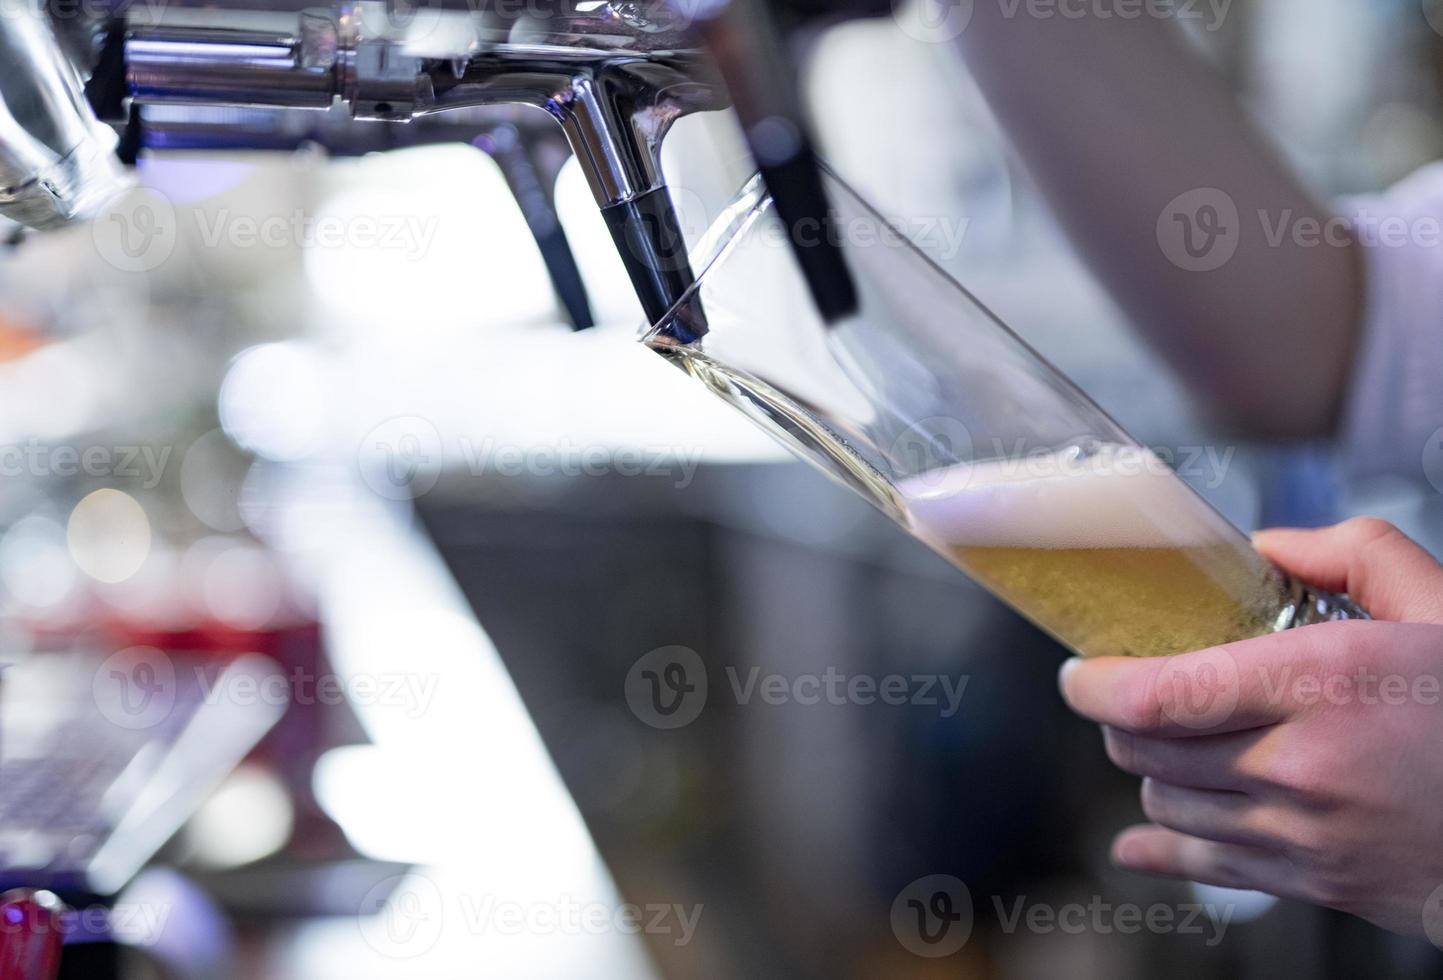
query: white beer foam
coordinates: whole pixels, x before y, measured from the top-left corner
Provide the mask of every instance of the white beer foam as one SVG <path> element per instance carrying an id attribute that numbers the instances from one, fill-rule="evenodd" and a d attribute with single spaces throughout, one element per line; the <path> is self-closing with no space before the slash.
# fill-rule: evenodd
<path id="1" fill-rule="evenodd" d="M 953 466 L 908 479 L 900 487 L 919 534 L 943 546 L 1014 547 L 1057 549 L 1194 547 L 1233 541 L 1236 533 L 1149 449 L 1113 444 L 1085 457 L 1076 447 L 1050 454 Z"/>

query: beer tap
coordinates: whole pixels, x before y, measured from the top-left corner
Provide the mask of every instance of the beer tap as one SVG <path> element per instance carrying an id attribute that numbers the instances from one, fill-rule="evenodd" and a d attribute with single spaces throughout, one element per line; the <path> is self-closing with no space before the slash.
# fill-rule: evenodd
<path id="1" fill-rule="evenodd" d="M 29 227 L 47 228 L 88 217 L 124 185 L 121 167 L 114 157 L 115 134 L 96 119 L 84 96 L 78 71 L 59 45 L 43 12 L 22 2 L 0 19 L 0 215 Z"/>
<path id="2" fill-rule="evenodd" d="M 320 8 L 289 0 L 100 0 L 79 17 L 5 20 L 0 42 L 26 57 L 13 59 L 0 83 L 4 105 L 29 104 L 10 94 L 39 78 L 56 91 L 40 102 L 66 122 L 65 138 L 47 143 L 35 125 L 0 127 L 0 175 L 9 186 L 0 196 L 0 212 L 36 226 L 80 216 L 115 187 L 106 136 L 79 91 L 79 74 L 91 75 L 85 90 L 108 121 L 137 129 L 136 110 L 149 106 L 234 107 L 347 112 L 353 119 L 397 124 L 440 113 L 504 104 L 541 108 L 558 122 L 584 173 L 648 319 L 658 322 L 693 284 L 693 274 L 659 161 L 661 143 L 676 119 L 735 103 L 779 213 L 790 227 L 798 261 L 825 318 L 836 319 L 856 308 L 855 288 L 830 231 L 830 214 L 779 28 L 819 14 L 801 0 L 548 0 L 548 10 L 508 0 L 337 0 Z M 695 300 L 673 328 L 684 343 L 706 333 L 705 315 Z M 853 0 L 843 14 L 873 13 L 878 0 Z M 75 52 L 91 52 L 91 64 L 72 68 Z"/>
<path id="3" fill-rule="evenodd" d="M 166 6 L 148 17 L 134 5 L 128 7 L 123 59 L 128 95 L 138 105 L 217 105 L 324 110 L 340 101 L 356 119 L 398 122 L 457 109 L 502 104 L 530 105 L 548 112 L 561 126 L 582 169 L 648 318 L 658 321 L 693 283 L 685 244 L 659 165 L 660 143 L 673 123 L 688 112 L 724 107 L 726 95 L 709 62 L 663 7 L 657 17 L 631 3 L 561 0 L 558 13 L 542 18 L 514 13 L 518 6 L 503 0 L 480 0 L 465 7 L 427 6 L 404 11 L 374 0 L 283 12 Z M 705 330 L 700 317 L 692 317 L 692 329 Z"/>

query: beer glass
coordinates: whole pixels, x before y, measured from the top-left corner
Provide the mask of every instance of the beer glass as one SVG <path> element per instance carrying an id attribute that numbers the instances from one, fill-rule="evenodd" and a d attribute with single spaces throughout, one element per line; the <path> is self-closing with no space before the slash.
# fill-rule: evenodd
<path id="1" fill-rule="evenodd" d="M 1174 473 L 916 247 L 906 232 L 927 234 L 928 222 L 890 223 L 829 170 L 825 177 L 835 213 L 829 226 L 783 228 L 760 181 L 754 179 L 713 225 L 696 251 L 697 282 L 666 316 L 643 332 L 645 344 L 743 413 L 802 458 L 863 497 L 1072 651 L 1083 656 L 1164 656 L 1321 621 L 1367 616 L 1346 598 L 1317 592 L 1283 574 Z M 785 236 L 796 235 L 803 246 L 820 233 L 837 240 L 858 286 L 860 311 L 836 324 L 822 322 Z"/>

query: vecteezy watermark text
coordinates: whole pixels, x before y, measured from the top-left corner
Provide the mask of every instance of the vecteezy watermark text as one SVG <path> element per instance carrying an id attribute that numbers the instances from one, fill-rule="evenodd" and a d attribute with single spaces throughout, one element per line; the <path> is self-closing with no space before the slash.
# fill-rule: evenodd
<path id="1" fill-rule="evenodd" d="M 1038 935 L 1061 933 L 1069 935 L 1133 935 L 1140 934 L 1194 936 L 1203 937 L 1204 946 L 1212 947 L 1221 943 L 1236 911 L 1236 906 L 1231 903 L 1219 906 L 1213 903 L 1153 903 L 1145 905 L 1124 902 L 1115 904 L 1100 896 L 1092 896 L 1088 901 L 1056 904 L 1030 901 L 1025 894 L 1007 903 L 995 895 L 992 900 L 997 921 L 1005 934 L 1011 935 L 1022 932 Z"/>
<path id="2" fill-rule="evenodd" d="M 37 8 L 43 9 L 47 18 L 59 22 L 77 22 L 85 24 L 101 23 L 115 14 L 115 9 L 109 0 L 52 0 L 41 7 L 32 0 L 0 0 L 0 19 L 36 16 Z M 159 22 L 167 6 L 166 0 L 150 0 L 143 4 L 136 4 L 126 10 L 127 22 L 137 25 L 149 26 Z"/>
<path id="3" fill-rule="evenodd" d="M 34 477 L 38 478 L 83 476 L 137 481 L 142 489 L 151 490 L 160 484 L 174 446 L 132 445 L 102 446 L 51 445 L 32 438 L 23 444 L 0 445 L 0 478 Z"/>
<path id="4" fill-rule="evenodd" d="M 1025 894 L 1006 898 L 995 894 L 978 908 L 966 884 L 953 875 L 933 874 L 912 881 L 897 894 L 890 909 L 892 932 L 901 946 L 916 956 L 933 959 L 951 956 L 963 948 L 970 939 L 982 909 L 990 910 L 996 929 L 1007 936 L 1063 934 L 1068 935 L 1169 935 L 1199 937 L 1206 947 L 1219 946 L 1235 916 L 1237 907 L 1230 903 L 1150 903 L 1114 902 L 1098 894 L 1082 900 L 1059 902 L 1033 900 Z"/>
<path id="5" fill-rule="evenodd" d="M 1397 674 L 1377 674 L 1362 664 L 1346 672 L 1321 673 L 1295 670 L 1294 665 L 1284 665 L 1273 672 L 1259 667 L 1260 681 L 1265 697 L 1270 704 L 1312 707 L 1325 704 L 1336 707 L 1352 705 L 1397 707 L 1408 705 L 1435 707 L 1443 703 L 1443 679 L 1433 673 L 1408 676 Z"/>
<path id="6" fill-rule="evenodd" d="M 226 246 L 238 249 L 337 249 L 393 251 L 412 261 L 421 261 L 429 253 L 440 223 L 440 216 L 405 213 L 317 214 L 298 208 L 288 212 L 261 214 L 218 208 L 178 207 L 155 188 L 134 188 L 114 197 L 90 226 L 96 251 L 112 266 L 124 272 L 150 272 L 162 266 L 175 251 L 185 232 L 185 238 L 209 249 Z"/>
<path id="7" fill-rule="evenodd" d="M 675 489 L 685 489 L 690 486 L 700 465 L 704 451 L 699 447 L 671 446 L 616 447 L 597 445 L 582 445 L 563 439 L 554 444 L 525 446 L 498 442 L 490 438 L 478 441 L 463 437 L 460 441 L 461 455 L 470 474 L 477 477 L 489 472 L 505 477 L 533 476 L 596 477 L 615 475 L 626 477 L 675 477 Z"/>
<path id="8" fill-rule="evenodd" d="M 296 664 L 287 670 L 273 664 L 264 672 L 216 670 L 213 665 L 194 665 L 189 671 L 178 669 L 174 659 L 155 647 L 135 646 L 116 651 L 98 666 L 92 682 L 92 696 L 102 715 L 115 725 L 130 730 L 149 729 L 164 722 L 176 706 L 182 687 L 196 692 L 206 705 L 227 704 L 243 707 L 265 707 L 361 705 L 395 709 L 414 719 L 427 714 L 438 690 L 440 675 L 399 671 L 340 673 L 318 672 Z"/>
<path id="9" fill-rule="evenodd" d="M 759 226 L 758 234 L 765 244 L 779 248 L 788 246 L 789 242 L 812 249 L 823 242 L 857 249 L 914 245 L 944 261 L 955 258 L 960 252 L 970 226 L 970 219 L 965 217 L 936 215 L 925 216 L 885 217 L 865 213 L 827 221 L 805 217 L 790 224 L 775 222 Z"/>
<path id="10" fill-rule="evenodd" d="M 792 675 L 765 673 L 755 665 L 743 673 L 733 666 L 725 668 L 729 688 L 739 706 L 745 706 L 755 702 L 771 706 L 795 704 L 807 707 L 826 704 L 832 706 L 881 704 L 895 706 L 911 705 L 939 709 L 940 718 L 951 718 L 957 714 L 970 677 L 933 674 L 889 674 L 879 677 L 868 674 L 846 674 L 829 665 L 821 674 L 807 673 Z"/>
<path id="11" fill-rule="evenodd" d="M 207 247 L 226 245 L 239 248 L 263 247 L 272 248 L 374 249 L 400 252 L 412 260 L 424 258 L 435 235 L 439 217 L 410 214 L 384 214 L 347 216 L 310 214 L 299 208 L 288 214 L 256 215 L 248 213 L 234 213 L 225 207 L 211 213 L 196 209 L 193 214 L 200 242 Z"/>
<path id="12" fill-rule="evenodd" d="M 1121 477 L 1178 475 L 1207 489 L 1217 489 L 1224 482 L 1237 454 L 1237 446 L 1202 445 L 1152 446 L 1134 451 L 1118 451 L 1114 448 L 1101 452 L 1087 452 L 1077 448 L 1061 451 L 1045 447 L 1030 448 L 1025 440 L 1019 439 L 1009 445 L 1000 439 L 992 439 L 988 465 L 1003 467 L 1010 478 L 1020 480 L 1060 476 L 1081 475 Z"/>
<path id="13" fill-rule="evenodd" d="M 1192 21 L 1211 33 L 1221 28 L 1232 6 L 1232 0 L 995 0 L 1004 17 L 1010 20 L 1024 17 L 1034 20 L 1062 19 L 1135 20 L 1145 19 Z"/>
<path id="14" fill-rule="evenodd" d="M 104 936 L 115 936 L 123 939 L 126 944 L 136 946 L 154 945 L 160 940 L 174 907 L 170 903 L 120 902 L 108 906 L 97 904 L 68 908 L 56 915 L 40 905 L 10 904 L 0 919 L 0 936 L 43 936 L 53 931 L 85 941 Z"/>
<path id="15" fill-rule="evenodd" d="M 688 907 L 680 903 L 610 904 L 598 901 L 580 902 L 565 895 L 554 902 L 525 902 L 498 899 L 495 895 L 480 896 L 461 895 L 459 901 L 469 930 L 476 934 L 492 933 L 503 936 L 534 935 L 601 935 L 612 934 L 662 936 L 676 946 L 684 946 L 692 940 L 704 908 L 701 904 Z"/>
<path id="16" fill-rule="evenodd" d="M 899 468 L 917 475 L 911 478 L 918 486 L 946 486 L 959 494 L 971 484 L 971 478 L 985 468 L 990 478 L 1017 481 L 1076 476 L 1136 477 L 1178 475 L 1197 487 L 1210 490 L 1223 486 L 1239 449 L 1234 445 L 1192 445 L 1137 447 L 1102 444 L 1090 436 L 1063 443 L 1063 449 L 1052 443 L 1037 445 L 1021 438 L 1008 442 L 999 438 L 975 443 L 963 422 L 949 417 L 934 417 L 916 422 L 894 441 L 889 454 Z"/>
<path id="17" fill-rule="evenodd" d="M 727 682 L 724 690 L 738 707 L 760 706 L 777 708 L 794 705 L 804 709 L 853 706 L 909 706 L 937 712 L 942 719 L 956 716 L 971 678 L 965 675 L 848 673 L 830 664 L 820 672 L 780 673 L 753 666 L 744 670 L 728 664 L 723 671 Z M 624 695 L 635 717 L 656 729 L 676 729 L 696 721 L 707 704 L 711 688 L 703 660 L 693 649 L 678 645 L 654 649 L 633 663 L 624 681 Z"/>
<path id="18" fill-rule="evenodd" d="M 1232 6 L 1232 0 L 892 0 L 894 19 L 906 34 L 918 40 L 939 43 L 955 40 L 964 34 L 973 23 L 982 4 L 993 4 L 996 8 L 989 19 L 1007 22 L 1093 19 L 1102 21 L 1151 19 L 1183 22 L 1214 33 L 1223 27 Z"/>
<path id="19" fill-rule="evenodd" d="M 576 477 L 672 478 L 675 489 L 689 488 L 702 462 L 703 447 L 679 445 L 625 446 L 575 443 L 565 438 L 552 443 L 523 445 L 489 438 L 478 440 L 465 436 L 453 441 L 445 438 L 433 423 L 420 416 L 403 416 L 387 420 L 371 429 L 357 445 L 357 464 L 364 483 L 380 496 L 395 500 L 419 498 L 437 486 L 443 467 L 449 462 L 472 477 Z"/>
<path id="20" fill-rule="evenodd" d="M 1179 195 L 1165 206 L 1156 224 L 1157 241 L 1168 261 L 1187 272 L 1213 272 L 1229 264 L 1245 240 L 1268 249 L 1349 248 L 1360 244 L 1372 248 L 1443 248 L 1443 217 L 1429 213 L 1408 214 L 1384 213 L 1364 204 L 1342 213 L 1327 215 L 1301 212 L 1293 208 L 1241 210 L 1234 196 L 1218 188 L 1197 188 Z"/>
<path id="21" fill-rule="evenodd" d="M 1199 732 L 1216 729 L 1232 719 L 1244 702 L 1244 692 L 1251 703 L 1297 711 L 1319 708 L 1436 708 L 1443 703 L 1443 674 L 1424 671 L 1408 674 L 1380 672 L 1361 662 L 1339 669 L 1319 670 L 1287 663 L 1272 665 L 1248 663 L 1226 648 L 1214 648 L 1167 661 L 1155 679 L 1153 692 L 1161 712 L 1157 723 L 1179 725 Z"/>
<path id="22" fill-rule="evenodd" d="M 424 716 L 432 704 L 439 682 L 439 675 L 402 672 L 357 673 L 344 675 L 312 671 L 296 665 L 284 673 L 276 672 L 264 676 L 242 675 L 217 681 L 210 678 L 204 668 L 194 668 L 195 678 L 207 704 L 227 703 L 239 706 L 273 705 L 329 706 L 352 705 L 400 708 L 410 719 Z"/>
<path id="23" fill-rule="evenodd" d="M 693 941 L 705 910 L 702 904 L 609 902 L 577 899 L 570 895 L 524 900 L 509 896 L 444 891 L 427 876 L 414 873 L 389 878 L 376 884 L 361 902 L 357 919 L 362 936 L 371 947 L 386 956 L 399 959 L 418 957 L 430 950 L 453 925 L 469 936 L 559 936 L 563 937 L 617 935 L 650 937 L 652 941 L 682 947 Z"/>

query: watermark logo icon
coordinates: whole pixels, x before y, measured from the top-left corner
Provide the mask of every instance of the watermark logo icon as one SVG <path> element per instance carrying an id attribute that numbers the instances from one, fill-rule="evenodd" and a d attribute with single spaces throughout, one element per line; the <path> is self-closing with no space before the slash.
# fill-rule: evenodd
<path id="1" fill-rule="evenodd" d="M 155 270 L 170 258 L 178 242 L 179 222 L 174 207 L 164 195 L 152 188 L 133 188 L 117 195 L 108 202 L 91 225 L 93 240 L 99 254 L 106 262 L 122 272 L 147 272 Z"/>
<path id="2" fill-rule="evenodd" d="M 943 482 L 945 473 L 951 468 L 974 458 L 974 447 L 970 430 L 958 419 L 942 416 L 937 416 L 913 422 L 894 440 L 890 448 L 889 456 L 899 471 L 912 477 L 910 481 L 926 489 L 935 489 Z"/>
<path id="3" fill-rule="evenodd" d="M 1426 440 L 1421 460 L 1423 473 L 1431 486 L 1439 493 L 1443 493 L 1443 428 L 1439 428 Z"/>
<path id="4" fill-rule="evenodd" d="M 1212 272 L 1225 266 L 1235 255 L 1241 240 L 1241 221 L 1235 201 L 1226 193 L 1215 188 L 1198 188 L 1179 195 L 1164 208 L 1157 221 L 1156 234 L 1158 243 L 1167 259 L 1179 268 L 1189 272 Z"/>
<path id="5" fill-rule="evenodd" d="M 1168 660 L 1157 677 L 1157 696 L 1164 716 L 1176 724 L 1188 729 L 1200 731 L 1216 728 L 1231 718 L 1239 703 L 1241 681 L 1237 663 L 1226 650 L 1214 649 Z"/>
<path id="6" fill-rule="evenodd" d="M 441 5 L 433 0 L 391 0 L 385 3 L 360 3 L 357 7 L 361 29 L 364 37 L 402 38 L 413 44 L 432 36 L 442 21 L 443 13 Z"/>
<path id="7" fill-rule="evenodd" d="M 114 653 L 99 666 L 92 679 L 92 694 L 96 705 L 103 717 L 119 727 L 131 730 L 147 729 L 162 723 L 170 714 L 174 706 L 177 692 L 177 680 L 174 665 L 168 656 L 157 648 L 144 646 L 133 646 Z"/>
<path id="8" fill-rule="evenodd" d="M 666 646 L 647 653 L 632 665 L 625 680 L 625 696 L 629 706 L 638 719 L 655 728 L 665 730 L 681 728 L 695 721 L 705 707 L 708 694 L 707 676 L 704 662 L 694 650 L 683 646 Z"/>
<path id="9" fill-rule="evenodd" d="M 442 440 L 437 429 L 429 420 L 414 416 L 392 418 L 374 428 L 362 439 L 358 452 L 358 464 L 363 480 L 374 492 L 388 500 L 407 500 L 422 496 L 434 487 L 439 478 L 443 460 Z"/>
<path id="10" fill-rule="evenodd" d="M 1443 0 L 1421 0 L 1421 6 L 1424 17 L 1431 28 L 1439 34 L 1443 36 Z"/>
<path id="11" fill-rule="evenodd" d="M 970 24 L 975 10 L 975 0 L 893 0 L 892 7 L 894 20 L 902 32 L 912 39 L 929 43 L 942 43 L 954 40 L 962 35 Z"/>
<path id="12" fill-rule="evenodd" d="M 416 874 L 392 876 L 374 885 L 363 898 L 358 914 L 358 925 L 364 941 L 376 952 L 393 959 L 408 959 L 418 957 L 430 951 L 439 940 L 443 929 L 445 913 L 443 898 L 439 888 L 427 877 Z"/>
<path id="13" fill-rule="evenodd" d="M 1443 884 L 1432 892 L 1426 901 L 1423 910 L 1423 926 L 1425 935 L 1434 946 L 1443 949 Z"/>
<path id="14" fill-rule="evenodd" d="M 891 907 L 891 924 L 894 935 L 904 948 L 915 955 L 926 958 L 941 958 L 955 954 L 966 944 L 972 932 L 974 915 L 970 892 L 961 880 L 953 876 L 940 874 L 922 877 L 905 887 L 896 897 Z"/>

